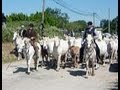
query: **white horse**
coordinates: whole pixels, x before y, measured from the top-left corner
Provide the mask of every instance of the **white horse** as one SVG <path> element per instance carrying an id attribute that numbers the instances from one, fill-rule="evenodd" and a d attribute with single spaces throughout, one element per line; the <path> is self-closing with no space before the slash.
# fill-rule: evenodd
<path id="1" fill-rule="evenodd" d="M 30 42 L 30 39 L 26 38 L 21 38 L 23 37 L 19 36 L 18 32 L 15 32 L 13 38 L 14 43 L 17 48 L 18 54 L 19 52 L 18 59 L 18 60 L 22 59 L 20 58 L 20 54 L 23 53 L 25 58 L 27 62 L 27 69 L 28 67 L 27 73 L 30 74 L 30 65 L 32 60 L 34 59 L 35 67 L 36 70 L 38 70 L 38 66 L 39 62 L 41 59 L 41 47 L 39 43 L 37 43 L 38 48 L 38 52 L 39 58 L 35 58 L 34 55 L 35 57 L 35 51 L 33 47 Z"/>
<path id="2" fill-rule="evenodd" d="M 86 65 L 86 78 L 88 78 L 88 75 L 93 75 L 91 76 L 95 75 L 94 70 L 94 65 L 98 64 L 95 62 L 97 62 L 96 59 L 96 49 L 95 51 L 96 46 L 94 42 L 93 38 L 91 34 L 87 34 L 85 45 L 84 52 L 84 58 Z M 90 68 L 91 68 L 91 69 L 90 70 Z"/>
<path id="3" fill-rule="evenodd" d="M 18 51 L 21 50 L 18 48 L 20 48 L 24 45 L 23 38 L 20 36 L 19 35 L 17 31 L 15 32 L 14 33 L 13 38 L 13 42 L 14 42 L 16 49 L 17 47 L 18 55 L 18 59 L 16 60 L 20 60 L 21 59 L 21 55 L 22 51 Z"/>
<path id="4" fill-rule="evenodd" d="M 105 41 L 104 40 L 96 39 L 96 42 L 100 50 L 100 58 L 98 59 L 101 59 L 103 63 L 103 66 L 105 66 L 105 60 L 108 55 L 107 49 L 107 45 Z"/>
<path id="5" fill-rule="evenodd" d="M 38 58 L 35 57 L 35 51 L 33 47 L 30 42 L 30 39 L 28 38 L 24 38 L 23 40 L 24 44 L 20 47 L 22 48 L 19 48 L 19 51 L 23 51 L 25 56 L 25 58 L 27 62 L 27 66 L 28 70 L 27 68 L 27 73 L 30 74 L 30 65 L 32 61 L 33 59 L 34 61 L 35 69 L 38 70 L 38 66 L 39 62 L 41 59 L 41 47 L 39 43 L 37 42 L 36 41 L 38 48 Z"/>
<path id="6" fill-rule="evenodd" d="M 117 59 L 118 55 L 117 57 L 118 47 L 118 40 L 117 39 L 113 37 L 113 39 L 111 36 L 110 41 L 108 44 L 109 48 L 109 54 L 108 52 L 109 56 L 109 63 L 112 64 L 114 62 L 111 62 L 115 59 Z"/>
<path id="7" fill-rule="evenodd" d="M 66 61 L 67 57 L 68 47 L 69 49 L 68 41 L 62 39 L 60 40 L 56 40 L 54 41 L 53 54 L 54 57 L 57 61 L 57 66 L 56 70 L 59 71 L 60 70 L 61 58 L 64 54 L 65 56 L 65 60 L 64 58 L 65 62 L 62 64 L 64 65 Z"/>

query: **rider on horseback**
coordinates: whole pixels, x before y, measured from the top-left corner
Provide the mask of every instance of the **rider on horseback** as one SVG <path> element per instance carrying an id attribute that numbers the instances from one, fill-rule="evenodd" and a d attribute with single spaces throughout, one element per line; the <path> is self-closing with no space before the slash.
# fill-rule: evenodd
<path id="1" fill-rule="evenodd" d="M 24 25 L 21 25 L 21 27 L 19 31 L 19 35 L 24 38 L 25 36 L 26 30 Z"/>
<path id="2" fill-rule="evenodd" d="M 24 25 L 20 25 L 22 26 L 17 28 L 17 32 L 18 32 L 20 37 L 24 38 L 25 37 L 26 29 L 25 31 L 25 26 Z M 13 54 L 18 57 L 18 53 L 17 46 L 15 46 L 15 48 L 9 53 L 12 54 Z M 22 56 L 23 58 L 25 57 L 23 56 Z"/>
<path id="3" fill-rule="evenodd" d="M 100 53 L 99 48 L 95 41 L 96 36 L 97 36 L 95 27 L 93 26 L 91 21 L 87 23 L 88 25 L 83 34 L 82 43 L 81 51 L 80 56 L 80 60 L 83 61 L 83 53 L 86 39 L 87 35 L 88 34 L 92 34 L 94 38 L 94 42 L 96 45 L 96 54 L 97 52 L 96 58 L 98 54 L 98 57 Z M 98 62 L 98 59 L 97 60 Z"/>
<path id="4" fill-rule="evenodd" d="M 30 38 L 32 40 L 30 42 L 33 47 L 35 51 L 36 58 L 38 58 L 38 52 L 37 39 L 37 37 L 38 39 L 37 34 L 33 28 L 35 26 L 31 23 L 30 25 L 29 23 L 29 28 L 27 30 L 25 34 L 25 37 Z"/>

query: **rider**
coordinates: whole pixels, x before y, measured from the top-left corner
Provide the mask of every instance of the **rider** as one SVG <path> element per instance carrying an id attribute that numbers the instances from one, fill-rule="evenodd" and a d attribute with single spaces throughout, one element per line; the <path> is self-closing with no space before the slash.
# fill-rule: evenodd
<path id="1" fill-rule="evenodd" d="M 17 30 L 19 34 L 19 36 L 23 37 L 24 39 L 26 31 L 24 25 L 21 25 L 21 26 L 17 28 Z M 12 54 L 13 54 L 18 57 L 17 45 L 16 47 L 15 45 L 15 48 L 9 53 Z M 23 56 L 22 55 L 22 57 L 23 57 Z"/>
<path id="2" fill-rule="evenodd" d="M 29 23 L 29 28 L 27 30 L 25 34 L 25 37 L 30 38 L 32 40 L 30 42 L 33 47 L 35 51 L 36 58 L 38 58 L 38 52 L 37 39 L 38 39 L 37 34 L 34 29 L 34 25 L 31 23 L 30 25 Z"/>
<path id="3" fill-rule="evenodd" d="M 72 29 L 71 33 L 71 37 L 74 37 L 75 35 L 74 31 Z"/>
<path id="4" fill-rule="evenodd" d="M 24 38 L 25 37 L 26 29 L 25 31 L 25 26 L 23 25 L 21 25 L 21 29 L 19 31 L 19 35 Z"/>
<path id="5" fill-rule="evenodd" d="M 80 60 L 83 61 L 82 58 L 83 60 L 83 54 L 85 43 L 85 41 L 87 34 L 92 34 L 93 35 L 95 44 L 96 44 L 96 54 L 97 52 L 96 58 L 98 54 L 98 58 L 100 53 L 99 48 L 96 42 L 95 41 L 95 39 L 97 36 L 96 30 L 91 21 L 90 21 L 86 24 L 88 25 L 84 32 L 83 33 L 82 42 L 82 46 L 80 52 L 81 50 L 80 56 Z M 97 61 L 98 63 L 98 59 L 97 57 Z"/>

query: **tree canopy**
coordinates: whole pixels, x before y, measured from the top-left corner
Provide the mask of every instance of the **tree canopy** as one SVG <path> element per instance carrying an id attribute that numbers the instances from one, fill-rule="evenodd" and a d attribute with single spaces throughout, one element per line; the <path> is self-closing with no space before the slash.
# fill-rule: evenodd
<path id="1" fill-rule="evenodd" d="M 118 25 L 117 26 L 118 22 L 118 16 L 116 17 L 112 20 L 110 22 L 110 33 L 117 33 L 117 29 Z M 104 30 L 105 28 L 104 32 L 108 32 L 108 19 L 103 19 L 102 21 L 101 19 L 100 25 Z"/>
<path id="2" fill-rule="evenodd" d="M 69 21 L 69 17 L 67 13 L 62 13 L 60 9 L 56 8 L 55 9 L 49 8 L 47 8 L 44 13 L 45 15 L 44 22 L 46 26 L 57 26 L 55 27 L 64 29 L 65 28 L 69 30 L 83 30 L 85 28 L 86 24 L 87 23 L 83 20 L 81 20 L 70 22 Z M 37 13 L 33 13 L 28 16 L 28 15 L 21 13 L 12 13 L 12 14 L 8 16 L 9 15 L 6 15 L 7 21 L 7 22 L 22 21 L 33 21 L 37 23 L 41 22 L 42 20 L 42 12 L 35 12 Z"/>

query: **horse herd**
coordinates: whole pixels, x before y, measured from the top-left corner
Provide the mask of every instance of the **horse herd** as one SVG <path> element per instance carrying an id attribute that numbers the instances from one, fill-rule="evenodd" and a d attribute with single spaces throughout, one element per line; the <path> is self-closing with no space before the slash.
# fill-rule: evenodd
<path id="1" fill-rule="evenodd" d="M 18 54 L 18 60 L 22 59 L 21 58 L 21 54 L 23 54 L 24 58 L 27 62 L 27 73 L 30 74 L 30 65 L 32 61 L 33 60 L 34 60 L 35 70 L 39 70 L 38 69 L 39 62 L 42 62 L 42 65 L 46 63 L 44 62 L 47 62 L 47 65 L 51 62 L 50 66 L 51 65 L 55 64 L 52 62 L 56 61 L 58 63 L 55 63 L 56 67 L 56 71 L 59 71 L 61 67 L 66 67 L 66 65 L 68 61 L 71 62 L 71 67 L 78 68 L 79 68 L 80 65 L 84 63 L 86 68 L 86 77 L 88 77 L 88 75 L 95 75 L 94 70 L 95 69 L 97 69 L 99 65 L 99 62 L 97 62 L 96 54 L 97 54 L 95 49 L 96 47 L 94 40 L 92 36 L 88 34 L 86 39 L 85 48 L 83 52 L 83 58 L 82 63 L 80 59 L 81 47 L 81 43 L 82 39 L 81 37 L 77 38 L 64 35 L 65 39 L 61 39 L 56 36 L 54 38 L 44 37 L 43 38 L 43 39 L 38 41 L 37 44 L 38 48 L 39 58 L 36 58 L 34 49 L 30 42 L 30 39 L 19 36 L 18 32 L 14 32 L 13 40 L 17 48 Z M 101 31 L 97 31 L 97 36 L 95 39 L 96 42 L 100 50 L 100 55 L 99 60 L 100 62 L 101 60 L 104 67 L 106 58 L 109 58 L 109 63 L 111 64 L 113 60 L 117 60 L 118 46 L 118 36 L 116 35 L 112 35 L 108 33 L 102 33 Z"/>

